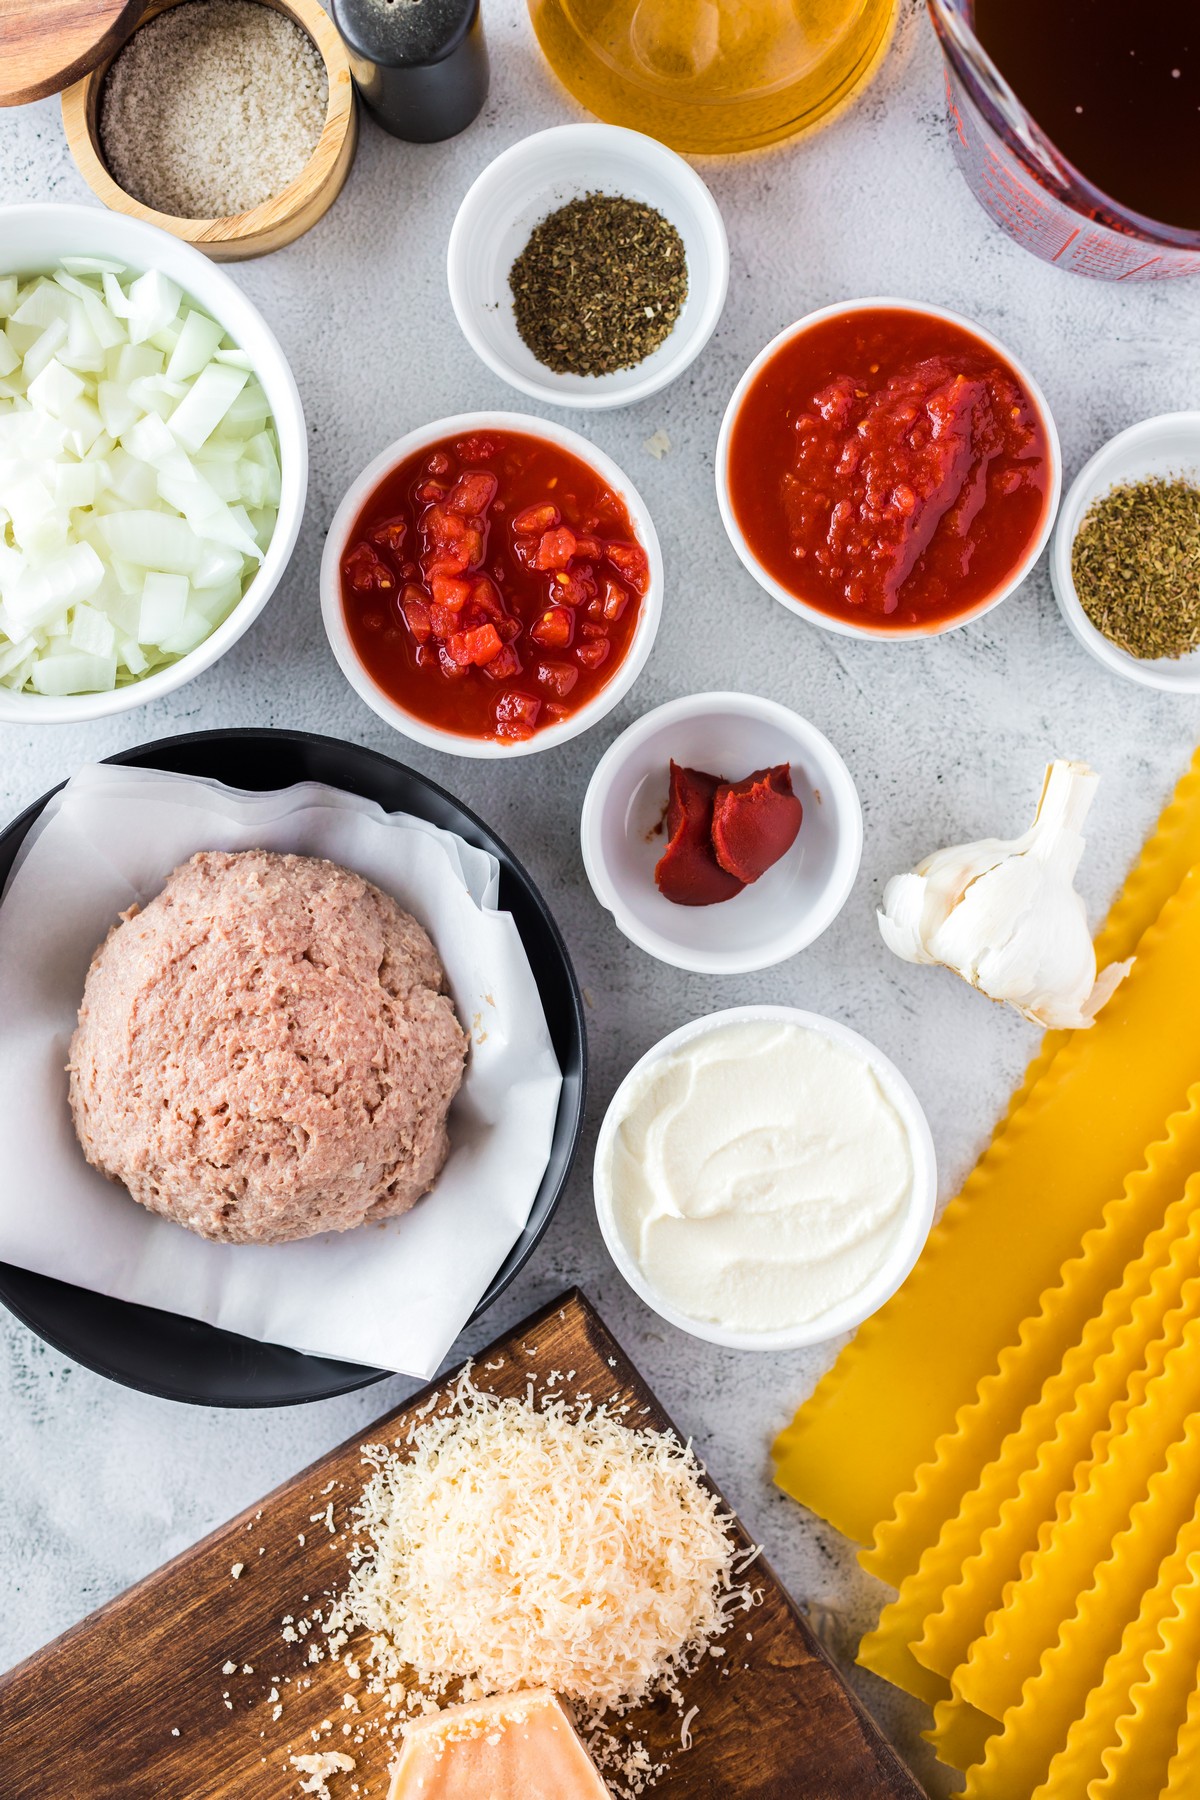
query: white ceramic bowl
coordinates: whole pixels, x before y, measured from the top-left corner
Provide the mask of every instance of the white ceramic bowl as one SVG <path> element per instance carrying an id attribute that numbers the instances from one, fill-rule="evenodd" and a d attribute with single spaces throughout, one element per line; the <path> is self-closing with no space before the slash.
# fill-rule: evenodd
<path id="1" fill-rule="evenodd" d="M 496 158 L 475 181 L 461 204 L 450 235 L 447 264 L 450 297 L 463 334 L 484 363 L 516 389 L 543 402 L 581 408 L 614 407 L 642 399 L 671 383 L 704 348 L 720 317 L 728 287 L 729 259 L 725 228 L 716 203 L 702 180 L 681 157 L 654 139 L 627 129 L 601 124 L 580 124 L 553 128 L 524 139 Z M 653 354 L 635 367 L 596 377 L 554 373 L 539 362 L 517 333 L 508 273 L 536 224 L 563 204 L 594 191 L 634 199 L 655 208 L 676 227 L 685 245 L 689 293 L 671 335 Z"/>
<path id="2" fill-rule="evenodd" d="M 719 1012 L 692 1022 L 666 1036 L 633 1066 L 615 1093 L 600 1128 L 594 1166 L 594 1196 L 601 1234 L 617 1268 L 634 1292 L 663 1319 L 692 1336 L 730 1348 L 763 1352 L 798 1349 L 821 1343 L 860 1325 L 896 1291 L 914 1266 L 932 1227 L 937 1193 L 936 1158 L 926 1117 L 911 1087 L 887 1057 L 861 1035 L 824 1016 L 784 1006 L 750 1005 Z M 864 1290 L 820 1316 L 795 1327 L 755 1333 L 730 1330 L 683 1314 L 649 1284 L 621 1237 L 612 1209 L 608 1171 L 615 1137 L 631 1091 L 645 1070 L 686 1043 L 723 1027 L 760 1020 L 780 1021 L 811 1029 L 865 1058 L 902 1122 L 911 1148 L 913 1175 L 905 1220 L 889 1258 Z"/>
<path id="3" fill-rule="evenodd" d="M 617 464 L 586 439 L 563 426 L 521 413 L 480 412 L 451 416 L 420 427 L 394 442 L 365 468 L 348 489 L 335 514 L 327 536 L 320 569 L 320 594 L 323 623 L 337 662 L 360 698 L 381 718 L 414 741 L 443 752 L 478 759 L 508 759 L 551 749 L 583 733 L 608 713 L 631 688 L 651 652 L 661 616 L 664 577 L 661 551 L 651 516 L 642 497 Z M 384 693 L 359 659 L 346 625 L 341 595 L 340 564 L 349 535 L 365 502 L 383 477 L 403 459 L 443 438 L 491 430 L 512 432 L 543 438 L 565 449 L 595 469 L 623 501 L 649 562 L 649 583 L 628 651 L 605 687 L 567 719 L 518 742 L 483 739 L 439 729 L 412 715 Z"/>
<path id="4" fill-rule="evenodd" d="M 170 666 L 109 693 L 51 697 L 0 688 L 0 721 L 26 724 L 79 722 L 118 713 L 163 697 L 208 669 L 245 633 L 267 603 L 284 574 L 300 529 L 307 487 L 308 455 L 305 422 L 296 383 L 281 347 L 255 307 L 228 275 L 198 250 L 154 226 L 96 207 L 41 204 L 0 209 L 0 273 L 32 274 L 51 270 L 65 255 L 102 255 L 123 259 L 132 270 L 160 269 L 221 324 L 250 357 L 270 403 L 279 439 L 282 491 L 276 526 L 263 561 L 236 607 L 205 641 Z"/>
<path id="5" fill-rule="evenodd" d="M 1092 456 L 1072 482 L 1060 511 L 1050 562 L 1052 584 L 1059 609 L 1078 641 L 1109 671 L 1144 686 L 1177 693 L 1200 693 L 1200 649 L 1176 659 L 1137 659 L 1108 639 L 1093 625 L 1080 604 L 1071 573 L 1072 548 L 1080 525 L 1091 505 L 1115 487 L 1138 482 L 1150 477 L 1181 478 L 1200 484 L 1200 411 L 1186 411 L 1156 416 L 1119 433 Z"/>
<path id="6" fill-rule="evenodd" d="M 888 297 L 875 297 L 839 303 L 814 311 L 779 333 L 750 364 L 729 399 L 720 429 L 715 458 L 715 469 L 718 503 L 725 530 L 739 558 L 761 587 L 793 612 L 828 631 L 878 642 L 929 638 L 974 621 L 998 605 L 1021 585 L 1036 563 L 1052 532 L 1061 488 L 1061 451 L 1056 426 L 1042 390 L 1026 366 L 1000 341 L 975 322 L 935 305 Z M 786 344 L 826 320 L 858 312 L 896 310 L 949 321 L 978 339 L 1011 367 L 1038 412 L 1045 431 L 1051 466 L 1051 478 L 1042 523 L 1033 541 L 1006 581 L 969 611 L 946 621 L 885 630 L 832 615 L 810 605 L 782 585 L 758 560 L 738 524 L 730 498 L 728 480 L 729 449 L 734 423 L 748 390 L 766 364 Z"/>
<path id="7" fill-rule="evenodd" d="M 840 755 L 818 729 L 779 703 L 744 693 L 719 692 L 689 696 L 654 709 L 626 730 L 601 758 L 586 791 L 581 820 L 582 857 L 594 893 L 628 939 L 663 962 L 699 973 L 740 974 L 779 963 L 812 943 L 837 916 L 853 887 L 862 854 L 862 812 L 854 782 Z M 805 814 L 796 842 L 778 863 L 731 900 L 704 907 L 680 906 L 664 898 L 655 884 L 654 868 L 667 843 L 661 827 L 669 789 L 670 759 L 736 781 L 766 766 L 787 762 Z"/>

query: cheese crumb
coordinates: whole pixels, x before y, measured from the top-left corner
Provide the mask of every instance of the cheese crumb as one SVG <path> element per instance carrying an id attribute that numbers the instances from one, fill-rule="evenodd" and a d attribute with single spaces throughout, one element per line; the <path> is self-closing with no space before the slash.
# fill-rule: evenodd
<path id="1" fill-rule="evenodd" d="M 299 1783 L 301 1793 L 317 1796 L 317 1800 L 331 1800 L 328 1780 L 340 1772 L 352 1772 L 356 1767 L 355 1759 L 342 1751 L 327 1751 L 319 1753 L 293 1756 L 289 1759 L 293 1767 L 309 1778 Z"/>
<path id="2" fill-rule="evenodd" d="M 231 1577 L 236 1581 L 241 1575 L 245 1566 L 243 1562 L 236 1562 L 231 1566 L 230 1573 Z"/>

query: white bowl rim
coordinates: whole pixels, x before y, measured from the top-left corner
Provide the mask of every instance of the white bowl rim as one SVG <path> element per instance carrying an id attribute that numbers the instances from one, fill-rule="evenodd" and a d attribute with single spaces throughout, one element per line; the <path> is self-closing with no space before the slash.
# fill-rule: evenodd
<path id="1" fill-rule="evenodd" d="M 448 289 L 456 319 L 472 350 L 493 373 L 530 398 L 571 409 L 600 410 L 633 404 L 667 387 L 699 356 L 710 340 L 725 306 L 730 274 L 728 239 L 722 214 L 707 184 L 683 157 L 658 140 L 631 129 L 595 121 L 554 126 L 532 134 L 511 145 L 484 168 L 463 196 L 451 228 L 446 257 Z M 593 392 L 563 392 L 548 370 L 546 380 L 528 376 L 497 354 L 478 328 L 463 285 L 462 268 L 471 251 L 466 237 L 475 213 L 503 173 L 548 146 L 547 140 L 620 146 L 647 165 L 656 166 L 691 203 L 701 226 L 712 260 L 712 271 L 701 300 L 696 327 L 673 357 L 664 358 L 654 372 L 614 390 L 601 375 Z"/>
<path id="2" fill-rule="evenodd" d="M 691 1336 L 728 1348 L 764 1352 L 809 1348 L 860 1326 L 899 1289 L 920 1256 L 933 1225 L 937 1195 L 936 1155 L 928 1120 L 910 1084 L 886 1055 L 861 1034 L 829 1017 L 786 1005 L 750 1004 L 711 1013 L 677 1028 L 651 1047 L 626 1073 L 610 1100 L 601 1123 L 593 1165 L 593 1196 L 599 1228 L 611 1258 L 628 1285 L 659 1316 Z M 658 1294 L 642 1274 L 620 1237 L 603 1177 L 624 1099 L 642 1073 L 685 1043 L 726 1027 L 760 1020 L 784 1022 L 807 1028 L 866 1058 L 901 1119 L 909 1141 L 913 1172 L 905 1225 L 894 1254 L 860 1294 L 820 1318 L 795 1326 L 759 1333 L 739 1332 L 687 1316 Z"/>
<path id="3" fill-rule="evenodd" d="M 880 643 L 927 640 L 972 623 L 1006 600 L 1028 577 L 1049 541 L 1058 511 L 1062 478 L 1061 446 L 1056 424 L 1042 388 L 1026 365 L 994 334 L 968 317 L 933 303 L 890 296 L 874 296 L 834 303 L 810 312 L 776 334 L 747 367 L 727 402 L 718 435 L 714 466 L 719 511 L 729 540 L 743 565 L 764 590 L 798 616 L 837 634 Z M 825 320 L 870 310 L 901 311 L 939 319 L 956 326 L 980 340 L 1010 366 L 1037 410 L 1046 435 L 1051 471 L 1041 527 L 1006 582 L 967 613 L 939 623 L 884 630 L 861 625 L 824 612 L 789 592 L 756 558 L 738 524 L 728 492 L 728 453 L 734 422 L 751 384 L 774 354 L 787 343 Z"/>
<path id="4" fill-rule="evenodd" d="M 639 676 L 653 648 L 662 612 L 664 574 L 661 550 L 651 514 L 640 493 L 618 464 L 589 440 L 565 426 L 530 414 L 491 410 L 449 415 L 413 429 L 382 450 L 353 480 L 336 509 L 326 537 L 319 573 L 321 614 L 330 646 L 343 674 L 366 705 L 401 734 L 429 748 L 472 759 L 509 759 L 550 750 L 582 734 L 617 705 Z M 366 671 L 353 647 L 342 608 L 339 573 L 342 548 L 364 503 L 383 476 L 408 455 L 444 437 L 490 430 L 545 437 L 589 465 L 622 496 L 649 563 L 649 582 L 627 655 L 595 697 L 564 721 L 512 743 L 457 734 L 424 723 L 389 698 Z"/>
<path id="5" fill-rule="evenodd" d="M 135 249 L 129 261 L 150 269 L 165 242 L 171 262 L 201 272 L 201 285 L 210 280 L 230 299 L 232 314 L 251 318 L 276 363 L 268 379 L 279 391 L 270 398 L 279 443 L 283 488 L 277 521 L 262 562 L 233 610 L 204 641 L 166 668 L 111 692 L 57 697 L 19 693 L 0 687 L 0 723 L 50 724 L 83 722 L 111 716 L 163 697 L 205 672 L 242 637 L 266 606 L 286 572 L 304 517 L 308 480 L 308 443 L 303 408 L 295 377 L 276 336 L 253 301 L 224 270 L 195 247 L 147 221 L 82 205 L 41 202 L 0 207 L 0 228 L 34 215 L 63 222 L 65 230 L 84 222 L 90 231 L 100 221 L 113 238 L 107 254 L 124 257 L 124 244 L 145 245 L 144 257 Z M 180 276 L 185 295 L 214 316 L 219 312 Z M 22 261 L 20 251 L 0 250 L 0 269 Z M 265 387 L 268 380 L 256 356 L 253 371 Z M 238 340 L 242 334 L 222 316 L 218 321 Z M 291 517 L 285 517 L 288 494 L 292 495 Z"/>
<path id="6" fill-rule="evenodd" d="M 682 696 L 652 709 L 626 728 L 602 755 L 588 783 L 581 810 L 580 837 L 585 871 L 596 898 L 630 942 L 657 960 L 692 973 L 738 975 L 776 966 L 811 945 L 836 920 L 853 890 L 860 869 L 864 836 L 863 813 L 857 787 L 844 759 L 824 733 L 783 703 L 744 691 L 724 690 Z M 611 881 L 599 849 L 601 809 L 619 769 L 632 752 L 663 727 L 704 713 L 720 711 L 768 721 L 806 748 L 816 747 L 836 784 L 840 824 L 832 878 L 822 893 L 821 900 L 790 928 L 777 933 L 769 950 L 744 955 L 733 951 L 686 951 L 661 933 L 642 927 Z"/>
<path id="7" fill-rule="evenodd" d="M 1200 410 L 1182 409 L 1140 420 L 1106 440 L 1083 465 L 1070 484 L 1059 511 L 1050 560 L 1051 582 L 1059 610 L 1078 642 L 1110 672 L 1144 687 L 1175 694 L 1200 692 L 1200 649 L 1175 663 L 1173 673 L 1159 667 L 1159 659 L 1139 661 L 1103 635 L 1086 615 L 1077 594 L 1071 570 L 1071 555 L 1085 500 L 1100 496 L 1099 476 L 1113 463 L 1113 486 L 1135 477 L 1131 470 L 1119 468 L 1125 452 L 1148 448 L 1167 431 L 1191 428 L 1196 433 L 1197 461 L 1200 465 Z"/>

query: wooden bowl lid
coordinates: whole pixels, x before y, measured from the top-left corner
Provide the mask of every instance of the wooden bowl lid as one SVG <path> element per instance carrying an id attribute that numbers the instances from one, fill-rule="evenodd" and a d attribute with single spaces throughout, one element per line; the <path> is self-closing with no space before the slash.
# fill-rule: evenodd
<path id="1" fill-rule="evenodd" d="M 145 8 L 145 0 L 0 0 L 0 107 L 24 104 L 63 90 L 117 49 Z"/>

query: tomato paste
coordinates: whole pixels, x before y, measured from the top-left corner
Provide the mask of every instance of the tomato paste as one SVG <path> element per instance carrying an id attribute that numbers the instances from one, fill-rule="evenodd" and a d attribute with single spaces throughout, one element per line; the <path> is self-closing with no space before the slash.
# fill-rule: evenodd
<path id="1" fill-rule="evenodd" d="M 490 431 L 429 445 L 388 471 L 365 504 L 348 538 L 340 569 L 343 606 L 350 638 L 364 667 L 384 693 L 418 720 L 460 735 L 520 741 L 570 716 L 602 690 L 629 651 L 649 577 L 649 564 L 622 499 L 585 462 L 548 440 L 506 431 Z"/>
<path id="2" fill-rule="evenodd" d="M 781 859 L 797 837 L 802 820 L 802 804 L 794 793 L 788 764 L 763 769 L 736 783 L 671 762 L 667 821 L 668 845 L 655 870 L 656 882 L 664 897 L 676 904 L 696 906 L 720 903 L 735 897 Z"/>
<path id="3" fill-rule="evenodd" d="M 736 415 L 729 444 L 728 484 L 733 513 L 754 556 L 784 589 L 822 612 L 884 631 L 943 624 L 978 608 L 1010 577 L 1043 527 L 1051 480 L 1051 459 L 1043 420 L 1015 372 L 996 352 L 965 329 L 932 315 L 882 308 L 825 319 L 781 346 L 754 379 Z"/>

